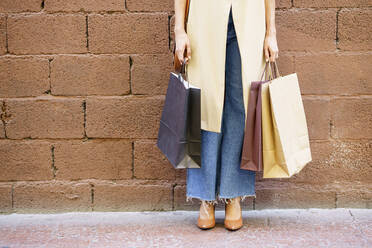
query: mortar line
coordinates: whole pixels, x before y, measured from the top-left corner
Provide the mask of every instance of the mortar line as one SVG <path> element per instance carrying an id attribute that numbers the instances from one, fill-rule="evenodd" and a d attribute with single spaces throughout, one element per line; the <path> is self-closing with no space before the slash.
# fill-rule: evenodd
<path id="1" fill-rule="evenodd" d="M 88 138 L 86 132 L 86 118 L 87 120 L 86 115 L 86 99 L 84 99 L 82 104 L 83 110 L 83 128 L 84 132 L 83 135 L 86 140 Z"/>
<path id="2" fill-rule="evenodd" d="M 129 12 L 127 5 L 127 0 L 124 0 L 124 10 L 128 12 Z"/>
<path id="3" fill-rule="evenodd" d="M 171 44 L 171 37 L 172 39 L 171 34 L 171 26 L 170 21 L 172 16 L 168 15 L 168 49 L 172 51 Z M 172 41 L 175 42 L 175 40 Z"/>
<path id="4" fill-rule="evenodd" d="M 11 207 L 14 212 L 14 183 L 12 183 L 11 186 Z"/>
<path id="5" fill-rule="evenodd" d="M 51 147 L 51 155 L 52 159 L 51 163 L 52 161 L 51 167 L 53 175 L 53 179 L 56 179 L 56 175 L 57 169 L 55 165 L 55 155 L 54 150 L 55 148 L 53 144 Z"/>
<path id="6" fill-rule="evenodd" d="M 48 58 L 48 72 L 49 88 L 49 94 L 53 95 L 52 94 L 52 90 L 51 92 L 52 87 L 51 76 L 51 62 L 52 62 L 54 58 L 50 58 L 49 60 Z"/>
<path id="7" fill-rule="evenodd" d="M 5 39 L 6 45 L 5 43 L 6 49 L 6 54 L 9 54 L 8 38 L 8 15 L 6 15 L 5 18 Z"/>
<path id="8" fill-rule="evenodd" d="M 329 137 L 332 138 L 333 123 L 333 119 L 331 118 L 331 114 L 330 112 L 329 123 Z"/>
<path id="9" fill-rule="evenodd" d="M 88 16 L 87 14 L 85 20 L 86 18 L 86 44 L 87 52 L 89 53 L 90 48 L 89 47 L 89 34 L 88 27 L 89 29 L 88 22 Z"/>
<path id="10" fill-rule="evenodd" d="M 94 211 L 94 184 L 92 183 L 90 183 L 91 187 L 91 210 Z"/>
<path id="11" fill-rule="evenodd" d="M 46 53 L 42 54 L 38 53 L 18 54 L 8 54 L 0 55 L 0 57 L 5 57 L 10 58 L 14 57 L 17 58 L 43 58 L 53 56 L 74 56 L 87 57 L 94 56 L 98 57 L 103 56 L 124 56 L 147 55 L 156 55 L 160 56 L 164 55 L 164 56 L 168 54 L 168 52 L 162 53 L 156 53 L 152 52 L 146 53 L 114 53 L 116 52 L 108 53 L 94 53 L 90 52 L 88 53 Z M 332 50 L 323 50 L 319 51 L 301 50 L 281 50 L 281 54 L 288 56 L 294 55 L 302 57 L 303 56 L 312 56 L 329 55 L 348 56 L 367 55 L 371 55 L 372 51 L 362 50 L 339 50 L 336 49 Z"/>
<path id="12" fill-rule="evenodd" d="M 143 11 L 145 10 L 139 11 L 134 10 L 130 11 L 125 6 L 123 10 L 101 11 L 103 10 L 91 11 L 79 10 L 64 11 L 62 10 L 44 12 L 46 11 L 42 10 L 42 12 L 38 11 L 25 11 L 21 12 L 9 13 L 10 16 L 17 16 L 34 15 L 38 15 L 43 12 L 45 15 L 58 15 L 62 14 L 67 15 L 73 14 L 90 15 L 110 15 L 133 14 L 144 14 L 149 15 L 170 14 L 174 15 L 174 11 L 150 11 L 152 10 Z M 344 7 L 303 7 L 295 7 L 294 5 L 289 7 L 276 7 L 275 9 L 278 11 L 289 11 L 293 12 L 300 11 L 309 11 L 313 12 L 330 11 L 340 8 L 344 8 L 349 10 L 353 10 L 357 11 L 362 10 L 371 10 L 372 8 L 371 6 L 366 6 Z"/>
<path id="13" fill-rule="evenodd" d="M 335 40 L 336 50 L 340 51 L 338 50 L 340 50 L 339 45 L 339 14 L 342 8 L 339 8 L 336 13 L 336 38 Z"/>
<path id="14" fill-rule="evenodd" d="M 338 208 L 338 195 L 336 190 L 335 195 L 335 208 Z"/>
<path id="15" fill-rule="evenodd" d="M 137 94 L 130 93 L 123 95 L 67 95 L 53 95 L 45 100 L 51 101 L 59 99 L 74 99 L 78 100 L 83 97 L 88 97 L 91 99 L 116 99 L 121 100 L 128 99 L 132 100 L 139 99 L 158 99 L 165 96 L 164 94 Z M 303 93 L 302 96 L 307 98 L 316 99 L 322 99 L 326 100 L 327 99 L 332 100 L 333 98 L 342 99 L 352 99 L 367 98 L 371 98 L 372 94 L 351 94 L 345 95 L 328 93 L 330 94 L 313 94 Z M 27 100 L 33 100 L 44 99 L 42 95 L 36 96 L 23 96 L 7 98 L 13 100 L 18 100 L 22 99 Z"/>
<path id="16" fill-rule="evenodd" d="M 172 185 L 172 211 L 176 210 L 175 209 L 175 188 L 177 185 L 177 183 L 176 183 Z"/>
<path id="17" fill-rule="evenodd" d="M 132 149 L 131 156 L 132 154 L 132 158 L 131 162 L 132 161 L 131 165 L 132 179 L 135 179 L 134 170 L 134 155 L 135 157 L 134 150 L 134 141 L 130 142 L 132 143 Z"/>
<path id="18" fill-rule="evenodd" d="M 133 59 L 131 55 L 129 55 L 129 95 L 130 95 L 134 94 L 132 92 L 132 79 L 133 63 Z"/>
<path id="19" fill-rule="evenodd" d="M 82 139 L 81 137 L 69 138 L 32 138 L 28 137 L 20 138 L 12 138 L 6 137 L 8 140 L 16 142 L 17 141 L 29 140 L 46 141 L 81 141 Z M 322 143 L 330 141 L 345 142 L 370 142 L 372 139 L 370 138 L 354 138 L 356 139 L 348 138 L 337 138 L 336 140 L 332 139 L 331 140 L 327 139 L 317 139 L 313 138 L 315 139 L 309 139 L 313 142 L 322 142 Z M 120 138 L 100 137 L 93 137 L 91 138 L 87 137 L 87 139 L 92 140 L 102 140 L 106 141 L 119 140 L 127 141 L 129 142 L 133 140 L 143 140 L 143 138 L 130 138 L 124 137 Z M 156 136 L 151 138 L 147 138 L 145 139 L 151 141 L 155 141 L 157 140 Z"/>

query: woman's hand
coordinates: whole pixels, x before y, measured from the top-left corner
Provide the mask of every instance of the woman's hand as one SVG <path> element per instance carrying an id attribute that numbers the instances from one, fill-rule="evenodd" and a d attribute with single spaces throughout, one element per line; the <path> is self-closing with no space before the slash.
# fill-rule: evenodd
<path id="1" fill-rule="evenodd" d="M 191 53 L 190 42 L 187 33 L 183 30 L 179 30 L 181 31 L 175 31 L 175 40 L 176 44 L 175 55 L 178 63 L 181 64 L 182 64 L 185 57 L 186 57 L 186 62 L 187 64 L 190 58 L 191 60 Z"/>
<path id="2" fill-rule="evenodd" d="M 268 33 L 270 34 L 266 34 L 264 42 L 264 50 L 266 61 L 274 62 L 278 57 L 278 52 L 279 52 L 277 43 L 276 34 L 274 33 Z"/>

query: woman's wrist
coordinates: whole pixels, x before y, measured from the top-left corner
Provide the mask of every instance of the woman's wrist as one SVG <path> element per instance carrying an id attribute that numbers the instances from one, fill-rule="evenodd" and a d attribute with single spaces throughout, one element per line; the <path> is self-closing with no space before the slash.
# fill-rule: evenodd
<path id="1" fill-rule="evenodd" d="M 175 35 L 177 33 L 185 33 L 185 31 L 184 27 L 175 27 L 174 30 Z"/>
<path id="2" fill-rule="evenodd" d="M 267 29 L 266 30 L 266 36 L 271 36 L 271 35 L 275 36 L 276 34 L 276 29 L 274 28 L 269 28 Z"/>

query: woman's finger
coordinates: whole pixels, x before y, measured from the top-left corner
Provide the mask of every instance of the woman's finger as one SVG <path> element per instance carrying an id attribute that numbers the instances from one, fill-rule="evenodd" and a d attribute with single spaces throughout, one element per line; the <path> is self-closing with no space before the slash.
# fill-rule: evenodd
<path id="1" fill-rule="evenodd" d="M 274 54 L 273 50 L 269 47 L 269 49 L 270 59 L 269 57 L 270 62 L 274 62 Z"/>
<path id="2" fill-rule="evenodd" d="M 268 61 L 270 56 L 269 55 L 268 47 L 265 47 L 264 49 L 265 57 L 266 61 Z"/>
<path id="3" fill-rule="evenodd" d="M 183 63 L 183 59 L 184 47 L 182 48 L 178 47 L 180 48 L 176 48 L 177 60 L 178 58 L 179 63 L 183 64 L 181 63 Z"/>
<path id="4" fill-rule="evenodd" d="M 186 47 L 187 51 L 187 58 L 188 60 L 191 59 L 191 47 L 189 41 L 186 46 L 188 47 Z"/>

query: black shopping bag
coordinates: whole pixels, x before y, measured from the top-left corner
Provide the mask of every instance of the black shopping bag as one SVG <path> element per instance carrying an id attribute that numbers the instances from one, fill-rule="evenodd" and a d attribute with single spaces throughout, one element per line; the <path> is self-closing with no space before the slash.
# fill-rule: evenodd
<path id="1" fill-rule="evenodd" d="M 177 74 L 171 71 L 165 100 L 162 112 L 158 133 L 157 146 L 176 169 L 187 168 L 201 168 L 200 150 L 201 146 L 200 105 L 200 88 L 196 87 L 191 84 L 184 77 L 185 73 L 185 64 L 183 62 L 181 72 Z"/>

